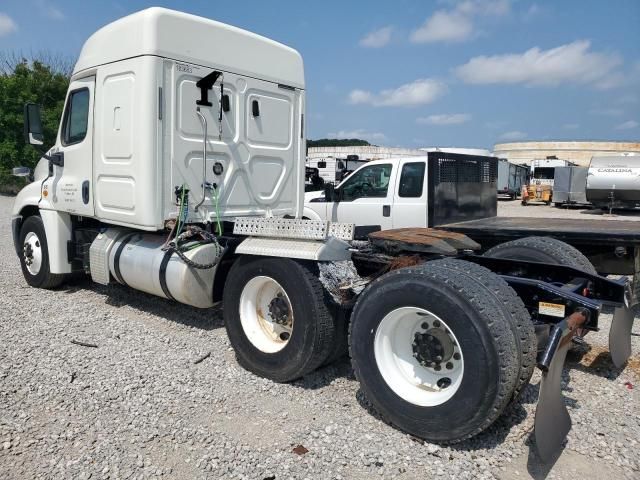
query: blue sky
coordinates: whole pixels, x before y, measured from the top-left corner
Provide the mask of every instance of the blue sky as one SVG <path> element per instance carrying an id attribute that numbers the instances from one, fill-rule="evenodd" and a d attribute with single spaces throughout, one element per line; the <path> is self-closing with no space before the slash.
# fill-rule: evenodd
<path id="1" fill-rule="evenodd" d="M 327 0 L 320 2 L 246 0 L 240 3 L 197 0 L 172 1 L 4 0 L 0 1 L 0 50 L 47 50 L 77 55 L 85 39 L 96 29 L 117 18 L 152 5 L 165 6 L 208 17 L 259 33 L 296 48 L 303 56 L 306 69 L 308 138 L 357 136 L 381 145 L 413 147 L 428 146 L 492 147 L 495 142 L 525 140 L 640 140 L 640 0 L 568 0 L 558 1 L 506 0 L 461 0 L 357 2 Z"/>

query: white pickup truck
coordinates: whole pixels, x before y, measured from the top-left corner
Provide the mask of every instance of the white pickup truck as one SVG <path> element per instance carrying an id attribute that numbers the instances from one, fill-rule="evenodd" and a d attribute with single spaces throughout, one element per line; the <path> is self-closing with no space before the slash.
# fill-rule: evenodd
<path id="1" fill-rule="evenodd" d="M 395 158 L 372 161 L 362 166 L 334 188 L 330 186 L 323 192 L 310 192 L 305 195 L 304 217 L 314 220 L 348 222 L 356 225 L 356 236 L 363 236 L 369 231 L 416 227 L 434 227 L 446 218 L 447 223 L 496 216 L 495 187 L 480 190 L 474 187 L 479 183 L 492 184 L 496 183 L 495 166 L 491 166 L 491 157 L 442 152 L 431 152 L 422 157 Z M 465 184 L 474 185 L 473 189 L 465 190 Z"/>

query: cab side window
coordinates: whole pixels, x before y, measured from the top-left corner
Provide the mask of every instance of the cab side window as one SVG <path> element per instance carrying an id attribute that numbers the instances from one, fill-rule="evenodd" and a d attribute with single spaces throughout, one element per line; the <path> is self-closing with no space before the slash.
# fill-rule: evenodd
<path id="1" fill-rule="evenodd" d="M 422 196 L 425 168 L 425 162 L 414 162 L 410 163 L 404 163 L 401 174 L 399 190 L 398 196 L 408 198 L 417 198 Z"/>
<path id="2" fill-rule="evenodd" d="M 389 164 L 373 165 L 364 167 L 351 175 L 341 188 L 343 192 L 342 200 L 346 201 L 351 201 L 360 198 L 383 198 L 387 196 L 390 176 L 392 167 L 390 163 Z"/>
<path id="3" fill-rule="evenodd" d="M 87 133 L 90 99 L 90 92 L 86 87 L 72 92 L 69 96 L 65 111 L 61 139 L 64 146 L 72 145 L 83 141 Z"/>

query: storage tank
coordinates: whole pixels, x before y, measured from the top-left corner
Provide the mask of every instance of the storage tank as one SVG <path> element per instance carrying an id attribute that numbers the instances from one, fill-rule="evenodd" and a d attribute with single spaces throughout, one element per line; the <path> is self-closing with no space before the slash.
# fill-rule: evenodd
<path id="1" fill-rule="evenodd" d="M 640 208 L 640 156 L 631 154 L 627 155 L 592 157 L 587 178 L 586 191 L 587 199 L 596 206 L 602 208 Z"/>

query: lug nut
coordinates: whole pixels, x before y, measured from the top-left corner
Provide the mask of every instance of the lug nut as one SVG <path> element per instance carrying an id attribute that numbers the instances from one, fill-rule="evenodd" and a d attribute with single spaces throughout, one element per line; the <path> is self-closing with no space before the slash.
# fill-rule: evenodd
<path id="1" fill-rule="evenodd" d="M 279 338 L 283 341 L 285 341 L 289 339 L 290 338 L 290 334 L 287 332 L 282 332 L 279 336 Z"/>
<path id="2" fill-rule="evenodd" d="M 435 357 L 436 362 L 441 362 L 443 358 L 441 358 L 443 357 L 439 355 Z"/>
<path id="3" fill-rule="evenodd" d="M 447 377 L 446 377 L 439 379 L 437 382 L 437 386 L 442 389 L 444 389 L 450 386 L 451 384 L 451 379 Z"/>
<path id="4" fill-rule="evenodd" d="M 440 371 L 442 367 L 440 366 L 442 365 L 437 364 L 434 368 L 434 370 L 439 371 Z"/>
<path id="5" fill-rule="evenodd" d="M 440 321 L 436 320 L 433 322 L 433 326 L 437 328 L 441 326 L 441 325 Z"/>
<path id="6" fill-rule="evenodd" d="M 422 329 L 426 329 L 425 330 L 429 328 L 429 324 L 427 322 L 423 322 L 421 325 Z"/>
<path id="7" fill-rule="evenodd" d="M 453 359 L 456 360 L 460 360 L 461 357 L 459 353 L 457 352 L 456 351 L 453 355 Z"/>
<path id="8" fill-rule="evenodd" d="M 447 367 L 445 368 L 450 370 L 453 369 L 453 364 L 451 362 L 447 362 L 445 366 Z"/>

